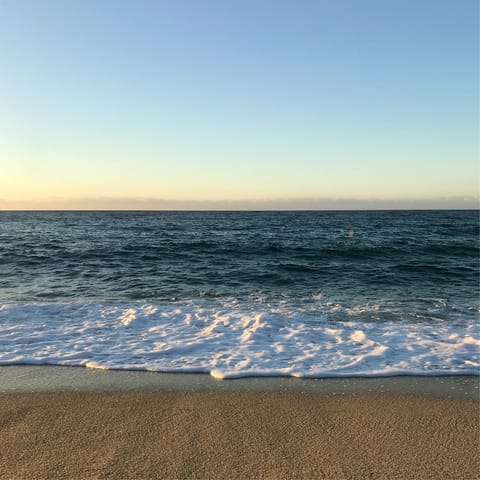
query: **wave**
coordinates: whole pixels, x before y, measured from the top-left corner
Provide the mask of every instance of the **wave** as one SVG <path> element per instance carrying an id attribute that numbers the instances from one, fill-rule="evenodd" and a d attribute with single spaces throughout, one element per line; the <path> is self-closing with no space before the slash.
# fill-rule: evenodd
<path id="1" fill-rule="evenodd" d="M 236 378 L 246 376 L 277 376 L 312 377 L 355 376 L 480 374 L 480 338 L 478 326 L 478 311 L 449 304 L 443 299 L 425 299 L 414 304 L 410 302 L 360 303 L 346 306 L 329 300 L 320 295 L 295 303 L 288 299 L 273 301 L 266 299 L 205 299 L 177 302 L 97 302 L 87 301 L 42 303 L 38 302 L 0 302 L 0 365 L 29 364 L 78 365 L 92 368 L 145 370 L 163 372 L 205 372 L 217 378 Z"/>

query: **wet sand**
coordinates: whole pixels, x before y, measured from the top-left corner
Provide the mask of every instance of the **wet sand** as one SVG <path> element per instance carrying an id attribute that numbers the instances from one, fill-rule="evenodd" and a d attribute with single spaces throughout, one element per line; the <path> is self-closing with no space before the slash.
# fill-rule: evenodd
<path id="1" fill-rule="evenodd" d="M 479 401 L 415 394 L 381 393 L 327 393 L 292 391 L 214 390 L 190 391 L 165 389 L 153 391 L 1 393 L 0 398 L 0 479 L 21 479 L 160 478 L 207 478 L 211 479 L 244 478 L 407 479 L 475 479 L 480 471 Z"/>

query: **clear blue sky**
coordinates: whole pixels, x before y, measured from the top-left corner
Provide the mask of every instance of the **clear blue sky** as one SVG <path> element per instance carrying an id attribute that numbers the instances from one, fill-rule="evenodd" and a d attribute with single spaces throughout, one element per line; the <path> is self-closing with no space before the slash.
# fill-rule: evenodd
<path id="1" fill-rule="evenodd" d="M 140 199 L 164 199 L 172 202 L 208 201 L 219 207 L 230 201 L 283 199 L 283 206 L 296 199 L 349 199 L 388 201 L 404 199 L 412 202 L 444 198 L 478 198 L 478 2 L 473 0 L 255 0 L 187 1 L 137 0 L 0 0 L 0 208 L 60 205 L 81 206 L 84 200 L 119 201 L 134 208 Z"/>

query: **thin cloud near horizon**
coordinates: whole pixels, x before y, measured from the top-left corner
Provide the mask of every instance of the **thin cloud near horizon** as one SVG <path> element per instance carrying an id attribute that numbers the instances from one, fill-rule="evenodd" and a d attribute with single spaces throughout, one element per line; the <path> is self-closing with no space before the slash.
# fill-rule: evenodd
<path id="1" fill-rule="evenodd" d="M 458 197 L 443 197 L 420 199 L 366 199 L 344 198 L 295 198 L 253 199 L 216 201 L 194 200 L 172 200 L 156 198 L 100 197 L 73 199 L 54 199 L 38 201 L 11 201 L 0 199 L 0 210 L 161 210 L 282 210 L 348 210 L 403 209 L 480 209 L 480 199 L 473 197 Z"/>

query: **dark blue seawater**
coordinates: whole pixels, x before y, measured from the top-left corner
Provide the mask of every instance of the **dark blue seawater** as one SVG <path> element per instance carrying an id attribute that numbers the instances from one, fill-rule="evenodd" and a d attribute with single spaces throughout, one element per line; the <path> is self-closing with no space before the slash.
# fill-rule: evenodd
<path id="1" fill-rule="evenodd" d="M 269 297 L 284 296 L 301 298 L 319 292 L 341 301 L 423 298 L 440 298 L 465 306 L 478 306 L 479 284 L 479 215 L 477 211 L 369 211 L 365 212 L 0 212 L 0 300 L 119 299 L 187 299 L 202 297 L 263 295 Z"/>
<path id="2" fill-rule="evenodd" d="M 253 337 L 249 318 L 267 318 L 269 333 L 256 347 L 265 349 L 277 341 L 279 353 L 284 351 L 289 333 L 280 329 L 290 325 L 295 332 L 311 330 L 301 349 L 319 340 L 314 326 L 323 324 L 327 333 L 335 330 L 336 322 L 392 322 L 399 325 L 436 324 L 467 325 L 470 330 L 462 337 L 469 346 L 478 321 L 479 303 L 479 211 L 259 212 L 5 212 L 0 212 L 0 306 L 0 326 L 41 318 L 45 328 L 85 321 L 101 322 L 106 318 L 129 327 L 132 335 L 134 320 L 143 319 L 137 335 L 145 335 L 165 319 L 190 326 L 193 319 L 200 317 L 205 324 L 212 319 L 225 318 L 220 336 L 233 333 L 234 318 L 247 325 L 236 337 L 243 348 Z M 9 363 L 39 358 L 38 349 L 26 356 L 27 342 L 13 349 L 6 329 L 3 361 Z M 282 353 L 282 363 L 262 369 L 250 363 L 250 372 L 276 372 L 296 361 Z M 363 324 L 352 329 L 344 343 L 365 343 Z M 186 360 L 180 355 L 174 359 L 172 369 L 176 370 L 178 358 L 195 372 L 197 360 Z M 212 349 L 233 348 L 236 340 L 225 337 L 225 346 L 217 342 Z M 470 350 L 460 359 L 468 365 L 476 365 Z M 145 365 L 144 357 L 137 361 L 131 358 L 120 365 Z M 48 360 L 54 363 L 67 362 L 58 352 Z M 387 332 L 371 332 L 375 342 Z M 41 336 L 47 344 L 56 333 Z M 118 366 L 118 360 L 107 361 L 103 364 Z M 437 372 L 442 365 L 425 366 Z M 189 336 L 186 329 L 179 336 L 185 340 Z M 29 323 L 22 335 L 36 325 Z M 461 333 L 448 330 L 448 336 Z M 316 374 L 312 366 L 306 373 Z M 275 338 L 273 331 L 284 333 Z"/>

